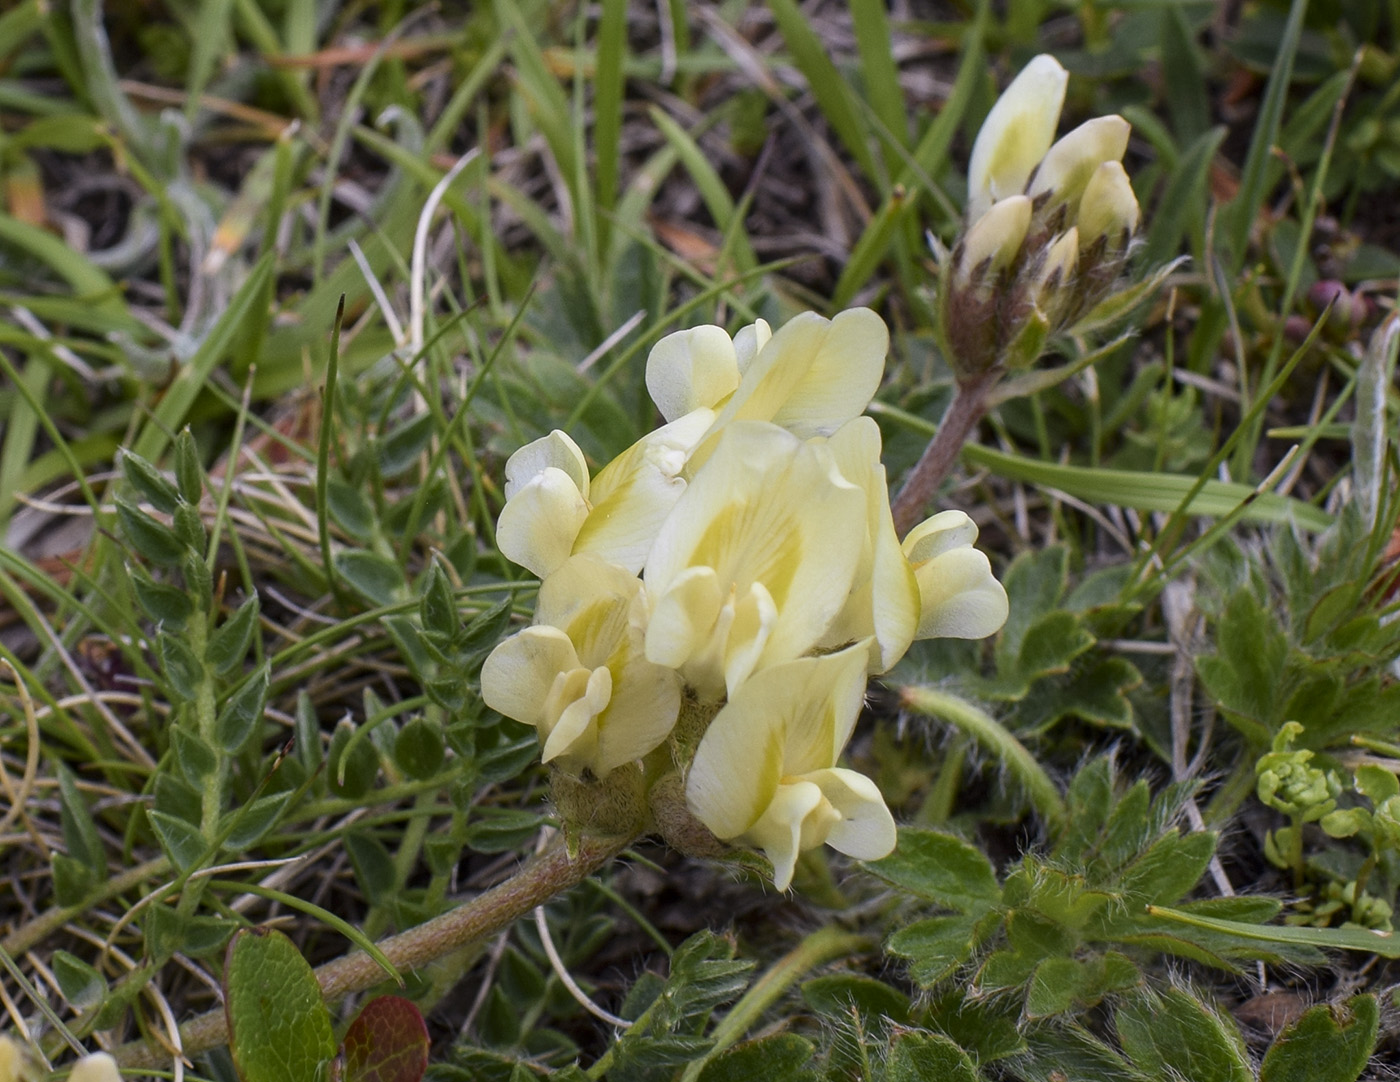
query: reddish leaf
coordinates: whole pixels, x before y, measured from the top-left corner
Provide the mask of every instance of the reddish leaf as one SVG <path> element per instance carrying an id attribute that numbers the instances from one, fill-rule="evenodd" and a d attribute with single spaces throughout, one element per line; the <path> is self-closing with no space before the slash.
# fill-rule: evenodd
<path id="1" fill-rule="evenodd" d="M 343 1082 L 419 1082 L 428 1067 L 429 1037 L 422 1015 L 411 1001 L 398 996 L 381 996 L 366 1004 L 347 1031 L 341 1050 Z"/>

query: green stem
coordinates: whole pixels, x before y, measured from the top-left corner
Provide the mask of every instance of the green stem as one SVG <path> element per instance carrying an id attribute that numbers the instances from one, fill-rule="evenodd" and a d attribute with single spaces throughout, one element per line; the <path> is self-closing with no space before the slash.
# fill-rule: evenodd
<path id="1" fill-rule="evenodd" d="M 561 838 L 524 866 L 508 880 L 428 922 L 379 942 L 383 954 L 399 972 L 418 969 L 461 947 L 494 934 L 531 910 L 579 883 L 611 861 L 635 841 L 637 836 L 584 837 L 575 857 L 571 859 Z M 317 967 L 315 974 L 328 1005 L 384 981 L 385 973 L 379 962 L 359 950 Z M 184 1055 L 194 1055 L 227 1044 L 227 1019 L 222 1007 L 198 1017 L 179 1028 Z M 167 1060 L 170 1053 L 138 1040 L 124 1045 L 113 1052 L 119 1065 L 128 1069 L 152 1068 Z"/>
<path id="2" fill-rule="evenodd" d="M 1353 919 L 1355 918 L 1368 881 L 1377 864 L 1377 852 L 1373 849 L 1364 862 L 1356 875 L 1352 906 Z"/>
<path id="3" fill-rule="evenodd" d="M 1237 765 L 1232 773 L 1210 799 L 1203 813 L 1204 820 L 1209 827 L 1218 828 L 1230 821 L 1241 804 L 1257 789 L 1255 762 L 1259 754 L 1247 754 Z"/>
<path id="4" fill-rule="evenodd" d="M 915 817 L 915 823 L 925 826 L 936 826 L 947 821 L 951 816 L 961 781 L 968 745 L 966 737 L 958 736 L 953 739 L 942 758 L 935 780 Z"/>
<path id="5" fill-rule="evenodd" d="M 0 940 L 0 950 L 12 956 L 21 956 L 75 918 L 87 912 L 95 905 L 132 890 L 148 880 L 166 875 L 170 870 L 170 861 L 164 857 L 159 857 L 121 873 L 104 882 L 80 903 L 75 905 L 50 909 L 17 928 Z"/>
<path id="6" fill-rule="evenodd" d="M 1291 821 L 1289 852 L 1289 863 L 1292 868 L 1295 888 L 1301 891 L 1306 882 L 1306 870 L 1304 862 L 1303 831 L 1303 820 L 1301 816 L 1292 816 Z"/>
<path id="7" fill-rule="evenodd" d="M 960 697 L 927 686 L 906 686 L 899 689 L 901 706 L 917 713 L 943 718 L 994 755 L 1020 781 L 1035 808 L 1054 831 L 1066 824 L 1067 812 L 1058 788 L 1031 754 L 1019 740 L 988 714 Z"/>
<path id="8" fill-rule="evenodd" d="M 214 678 L 207 670 L 207 664 L 200 680 L 193 706 L 197 733 L 206 746 L 215 751 L 216 763 L 214 774 L 201 789 L 201 833 L 206 841 L 212 843 L 218 835 L 228 771 L 228 756 L 220 746 L 216 733 L 217 711 L 217 699 Z M 196 615 L 188 624 L 189 645 L 195 656 L 204 662 L 208 635 L 208 630 L 203 615 Z"/>
<path id="9" fill-rule="evenodd" d="M 771 1005 L 775 1002 L 799 979 L 811 970 L 832 960 L 869 950 L 872 945 L 871 938 L 828 925 L 810 934 L 755 982 L 718 1025 L 714 1032 L 714 1044 L 704 1057 L 689 1064 L 681 1077 L 681 1082 L 695 1082 L 711 1059 L 738 1041 Z"/>

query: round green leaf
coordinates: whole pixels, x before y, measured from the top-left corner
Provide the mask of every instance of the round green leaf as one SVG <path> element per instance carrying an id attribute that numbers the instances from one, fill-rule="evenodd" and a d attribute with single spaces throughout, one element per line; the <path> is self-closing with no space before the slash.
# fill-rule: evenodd
<path id="1" fill-rule="evenodd" d="M 225 970 L 225 1001 L 233 1060 L 242 1082 L 314 1082 L 328 1078 L 328 1067 L 336 1052 L 330 1019 L 312 968 L 289 938 L 274 929 L 241 930 L 230 943 Z"/>

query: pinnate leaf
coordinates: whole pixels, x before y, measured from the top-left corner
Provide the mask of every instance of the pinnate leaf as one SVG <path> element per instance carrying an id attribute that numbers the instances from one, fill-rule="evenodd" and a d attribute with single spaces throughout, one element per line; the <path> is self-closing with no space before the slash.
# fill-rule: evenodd
<path id="1" fill-rule="evenodd" d="M 1357 995 L 1343 1004 L 1319 1004 L 1311 1008 L 1279 1035 L 1264 1057 L 1260 1073 L 1260 1082 L 1354 1082 L 1365 1068 L 1375 1045 L 1379 1021 L 1379 1007 L 1374 995 Z"/>
<path id="2" fill-rule="evenodd" d="M 867 864 L 868 869 L 892 884 L 923 898 L 961 912 L 980 913 L 1000 902 L 1001 892 L 990 862 L 977 848 L 952 835 L 924 829 L 900 829 L 896 851 L 888 857 Z"/>

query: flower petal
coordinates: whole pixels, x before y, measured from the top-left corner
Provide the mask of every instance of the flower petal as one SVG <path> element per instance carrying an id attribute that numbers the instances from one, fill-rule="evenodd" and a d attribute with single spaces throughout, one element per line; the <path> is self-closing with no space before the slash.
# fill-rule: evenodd
<path id="1" fill-rule="evenodd" d="M 820 787 L 804 781 L 793 784 L 781 784 L 760 818 L 743 836 L 743 840 L 764 851 L 773 867 L 774 886 L 781 891 L 790 887 L 798 854 L 803 850 L 820 844 L 837 814 L 824 799 Z"/>
<path id="2" fill-rule="evenodd" d="M 1001 628 L 1010 612 L 1005 588 L 994 578 L 986 555 L 971 546 L 951 550 L 915 567 L 915 575 L 919 584 L 922 604 L 917 638 L 941 637 L 975 639 L 987 637 Z"/>
<path id="3" fill-rule="evenodd" d="M 596 758 L 599 736 L 598 717 L 608 706 L 612 696 L 612 676 L 608 668 L 600 667 L 591 671 L 581 668 L 557 676 L 550 698 L 557 701 L 551 705 L 562 707 L 544 742 L 541 759 L 545 763 L 566 757 L 579 767 L 591 765 Z M 556 700 L 567 700 L 566 705 Z"/>
<path id="4" fill-rule="evenodd" d="M 898 540 L 891 514 L 885 468 L 880 461 L 881 441 L 878 427 L 872 418 L 862 417 L 847 423 L 827 443 L 842 475 L 862 488 L 866 495 L 867 535 L 848 600 L 821 643 L 831 648 L 874 635 L 868 671 L 875 673 L 888 671 L 904 655 L 913 639 L 919 616 L 919 596 L 915 578 Z"/>
<path id="5" fill-rule="evenodd" d="M 764 347 L 773 335 L 770 325 L 764 319 L 759 319 L 743 328 L 734 336 L 734 349 L 740 375 L 746 372 L 753 359 Z"/>
<path id="6" fill-rule="evenodd" d="M 691 567 L 682 570 L 666 584 L 659 596 L 655 597 L 653 609 L 646 633 L 646 657 L 651 662 L 678 668 L 704 647 L 719 615 L 723 602 L 720 584 L 714 569 L 707 567 Z"/>
<path id="7" fill-rule="evenodd" d="M 738 420 L 770 421 L 802 438 L 829 434 L 864 411 L 880 384 L 889 343 L 888 329 L 878 315 L 865 307 L 844 311 L 829 321 L 814 313 L 805 313 L 788 321 L 755 356 L 736 391 L 721 411 L 713 431 Z"/>
<path id="8" fill-rule="evenodd" d="M 948 510 L 939 513 L 916 525 L 906 536 L 902 545 L 903 551 L 909 561 L 916 564 L 930 560 L 946 551 L 974 544 L 978 535 L 978 528 L 967 514 L 959 510 Z"/>
<path id="9" fill-rule="evenodd" d="M 1125 170 L 1119 161 L 1105 162 L 1096 169 L 1086 185 L 1080 205 L 1077 225 L 1081 249 L 1088 248 L 1101 238 L 1106 238 L 1110 250 L 1117 250 L 1128 236 L 1136 230 L 1140 215 L 1140 209 Z"/>
<path id="10" fill-rule="evenodd" d="M 974 275 L 995 275 L 1011 264 L 1021 250 L 1032 219 L 1032 202 L 1027 196 L 1011 195 L 996 202 L 970 226 L 963 240 L 955 272 L 957 282 L 961 285 L 971 281 Z"/>
<path id="11" fill-rule="evenodd" d="M 536 604 L 535 625 L 553 626 L 568 636 L 579 658 L 577 663 L 591 669 L 603 665 L 627 636 L 634 619 L 642 619 L 634 611 L 638 604 L 645 608 L 645 599 L 641 597 L 641 582 L 635 575 L 590 553 L 572 556 L 542 582 Z"/>
<path id="12" fill-rule="evenodd" d="M 1049 150 L 1037 168 L 1028 193 L 1032 199 L 1047 194 L 1053 204 L 1067 203 L 1071 209 L 1071 220 L 1090 177 L 1100 164 L 1107 161 L 1121 161 L 1127 147 L 1132 126 L 1120 116 L 1108 115 L 1088 120 L 1058 140 Z"/>
<path id="13" fill-rule="evenodd" d="M 671 333 L 656 343 L 647 359 L 645 380 L 649 394 L 665 419 L 670 422 L 698 408 L 711 408 L 729 396 L 739 384 L 739 370 L 734 343 L 722 327 L 707 325 Z"/>
<path id="14" fill-rule="evenodd" d="M 583 497 L 588 497 L 589 480 L 586 462 L 581 449 L 564 431 L 555 429 L 546 436 L 526 444 L 513 453 L 506 462 L 504 492 L 508 500 L 534 477 L 548 468 L 560 469 L 570 477 Z"/>
<path id="15" fill-rule="evenodd" d="M 769 710 L 779 711 L 785 722 L 784 776 L 804 774 L 833 767 L 849 739 L 864 703 L 868 642 L 862 641 L 836 653 L 801 659 L 763 670 L 741 688 L 735 698 L 745 698 L 749 685 L 761 681 Z"/>
<path id="16" fill-rule="evenodd" d="M 761 582 L 756 581 L 750 584 L 748 593 L 736 601 L 732 623 L 728 630 L 724 647 L 723 672 L 727 692 L 731 697 L 737 688 L 748 678 L 758 664 L 764 649 L 778 621 L 778 611 L 771 595 Z"/>
<path id="17" fill-rule="evenodd" d="M 686 798 L 691 811 L 721 840 L 732 840 L 752 828 L 774 797 L 781 779 L 784 748 L 784 728 L 780 711 L 762 709 L 768 702 L 759 691 L 749 698 L 746 706 L 737 700 L 727 703 L 710 723 L 697 748 L 687 777 Z"/>
<path id="18" fill-rule="evenodd" d="M 833 768 L 809 775 L 805 778 L 820 787 L 825 798 L 840 816 L 839 821 L 833 823 L 824 839 L 825 843 L 845 854 L 863 860 L 875 860 L 887 856 L 894 850 L 897 840 L 896 825 L 879 789 L 871 779 L 857 772 L 842 768 Z"/>
<path id="19" fill-rule="evenodd" d="M 122 1076 L 114 1057 L 106 1052 L 88 1054 L 81 1058 L 68 1075 L 69 1082 L 121 1082 Z"/>
<path id="20" fill-rule="evenodd" d="M 642 568 L 661 525 L 687 486 L 681 475 L 690 451 L 714 420 L 713 410 L 699 409 L 648 434 L 608 464 L 593 479 L 591 493 L 592 510 L 579 530 L 573 546 L 573 552 L 592 552 L 636 575 Z"/>
<path id="21" fill-rule="evenodd" d="M 598 740 L 593 769 L 600 777 L 626 763 L 641 758 L 663 743 L 674 727 L 681 705 L 682 689 L 680 677 L 673 669 L 648 662 L 643 655 L 643 644 L 639 634 L 620 647 L 608 665 L 613 673 L 611 699 L 598 724 Z"/>
<path id="22" fill-rule="evenodd" d="M 487 658 L 482 668 L 480 680 L 482 698 L 491 709 L 522 723 L 538 727 L 545 722 L 545 699 L 558 674 L 579 668 L 579 660 L 572 643 L 564 632 L 554 627 L 538 626 L 526 629 L 502 641 Z"/>
<path id="23" fill-rule="evenodd" d="M 864 538 L 864 493 L 843 478 L 825 447 L 808 445 L 773 425 L 740 422 L 724 429 L 711 460 L 698 472 L 661 529 L 643 573 L 648 590 L 659 599 L 649 635 L 648 658 L 659 662 L 677 656 L 652 642 L 659 621 L 665 625 L 668 641 L 678 641 L 672 633 L 677 617 L 662 612 L 675 580 L 690 567 L 713 568 L 720 605 L 745 598 L 754 582 L 761 582 L 779 612 L 758 664 L 763 666 L 800 656 L 819 641 L 847 600 Z M 720 668 L 707 674 L 686 672 L 692 684 L 722 684 L 726 659 L 711 658 Z"/>
<path id="24" fill-rule="evenodd" d="M 589 513 L 589 507 L 574 479 L 562 470 L 551 466 L 535 474 L 508 499 L 501 512 L 497 526 L 497 545 L 508 559 L 543 578 L 562 564 L 572 551 L 577 535 Z"/>

